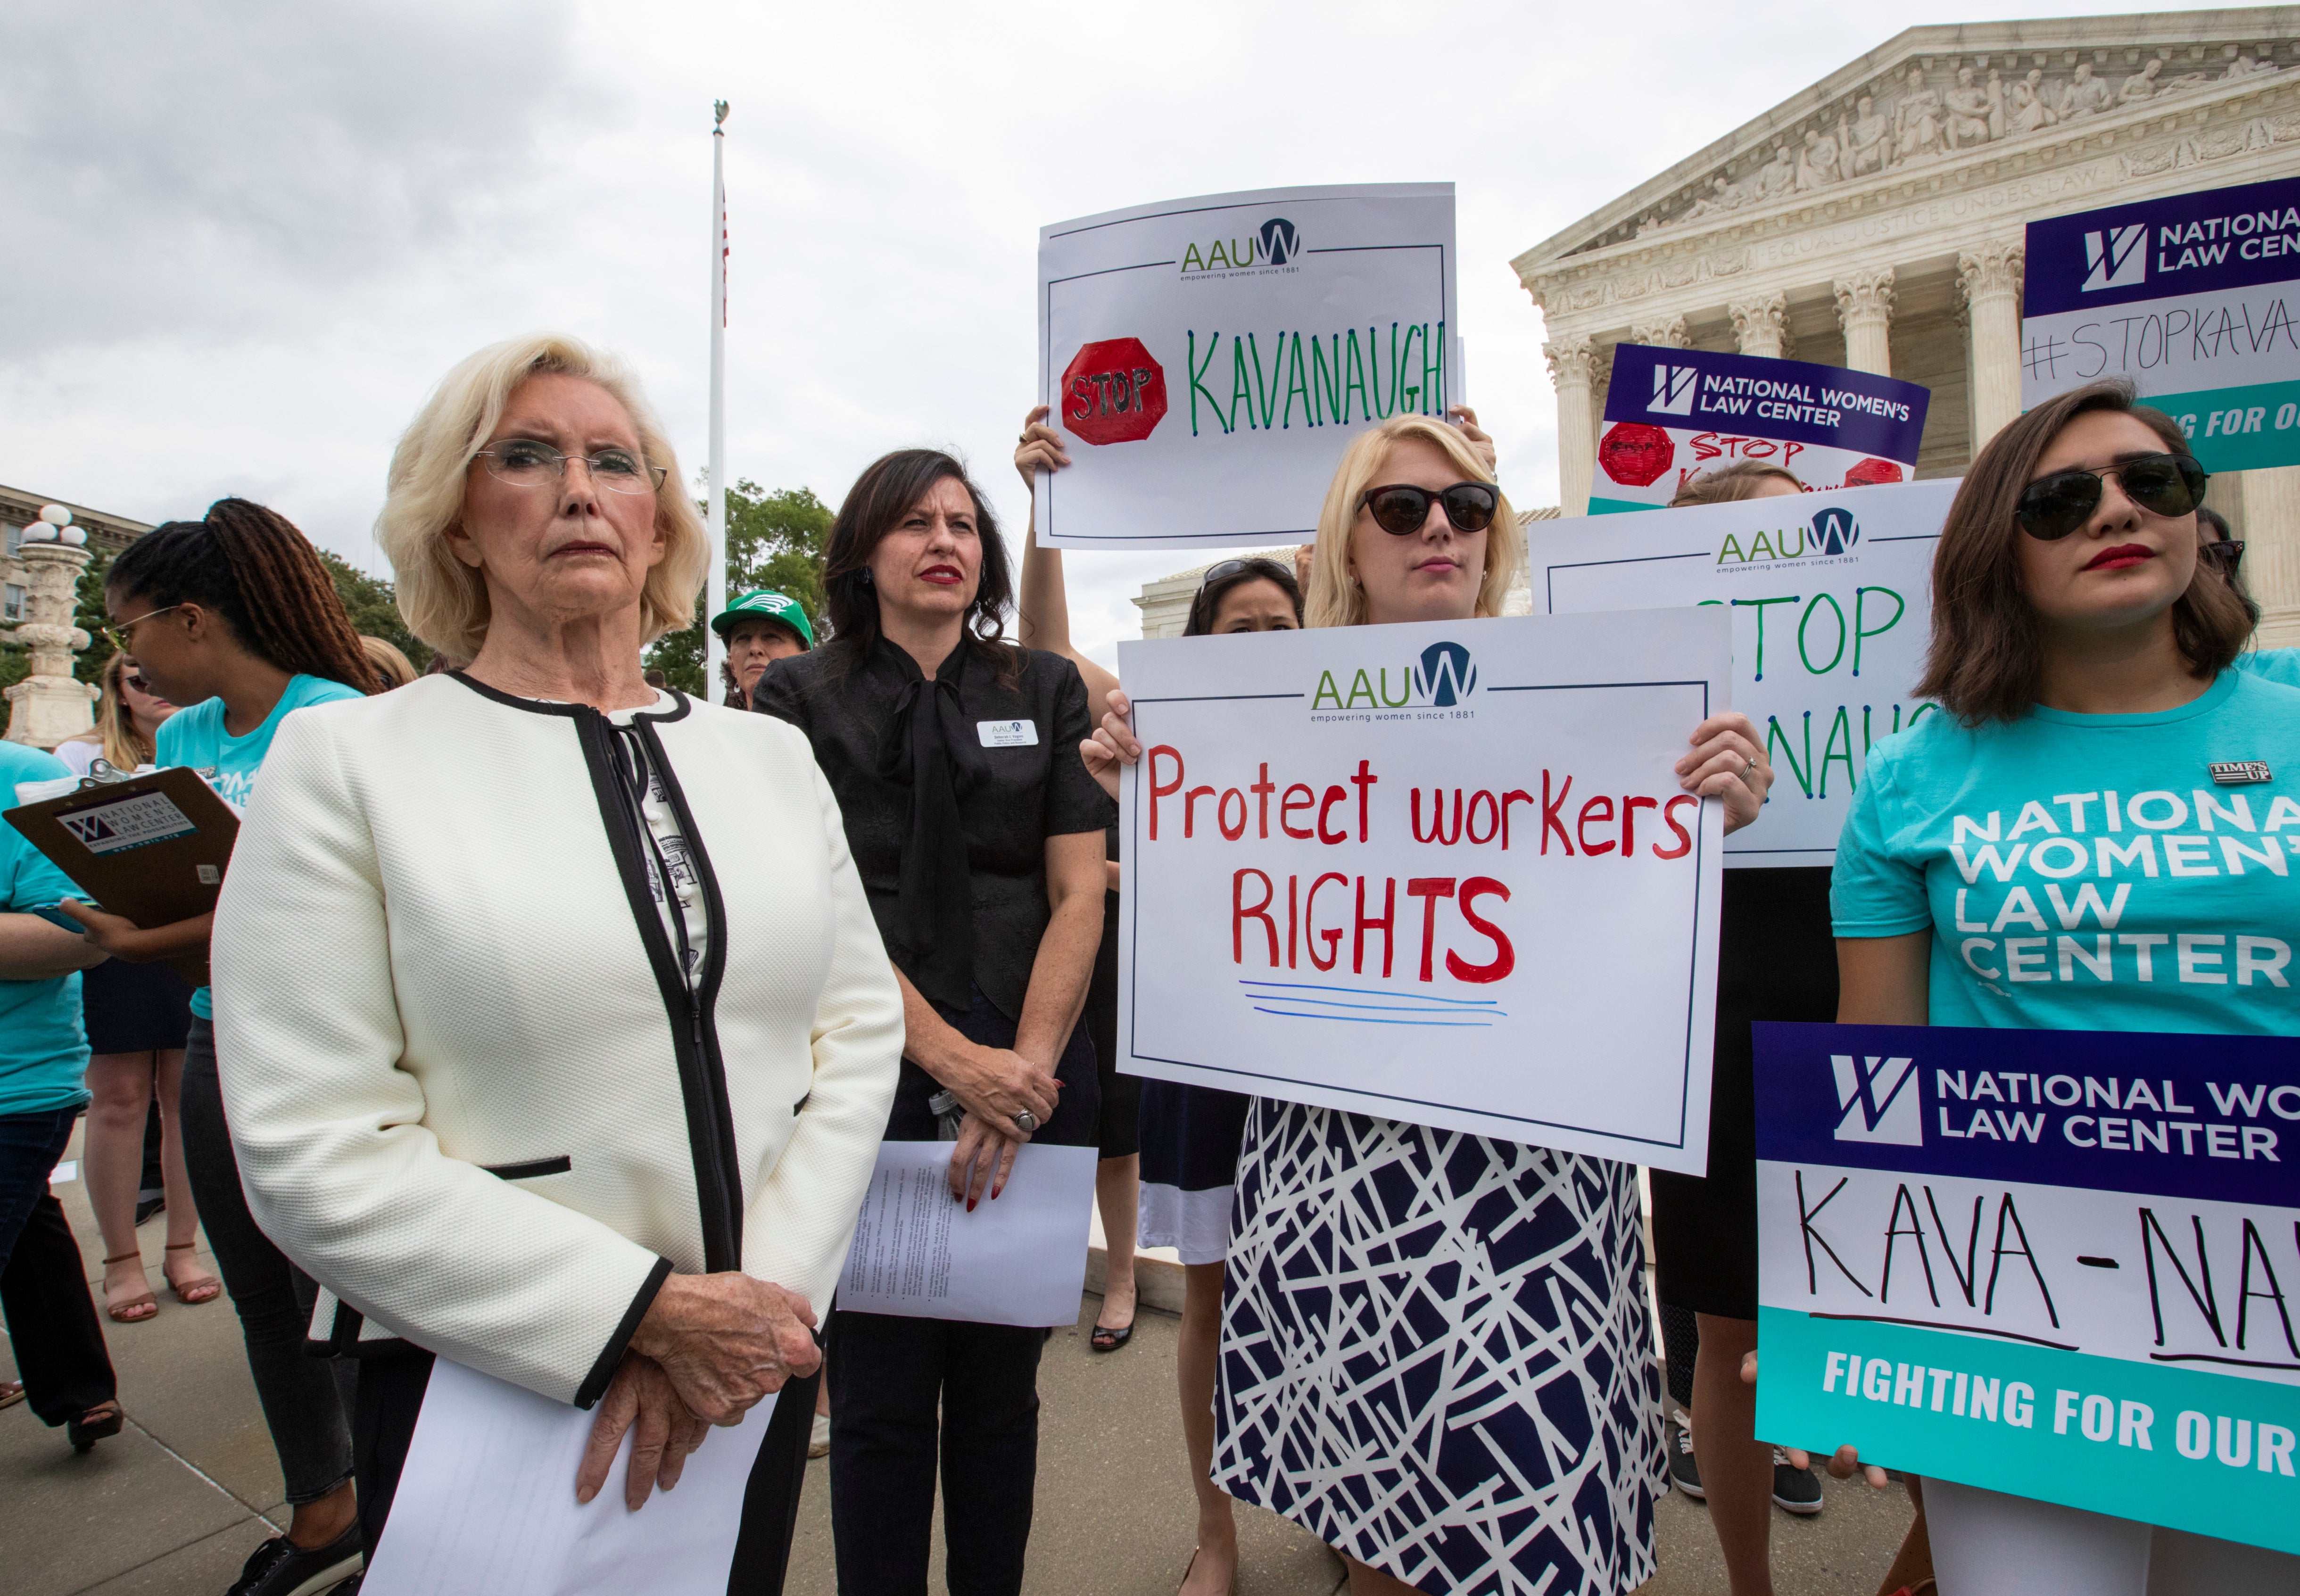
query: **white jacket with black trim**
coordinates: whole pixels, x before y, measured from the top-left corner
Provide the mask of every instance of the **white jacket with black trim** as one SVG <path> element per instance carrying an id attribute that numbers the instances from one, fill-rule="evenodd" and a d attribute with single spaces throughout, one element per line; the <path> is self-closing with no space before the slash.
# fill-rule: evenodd
<path id="1" fill-rule="evenodd" d="M 619 797 L 607 719 L 588 708 L 508 697 L 460 677 L 434 677 L 380 696 L 304 709 L 280 727 L 217 907 L 212 960 L 218 1069 L 252 1212 L 286 1253 L 379 1333 L 579 1407 L 596 1401 L 665 1274 L 741 1269 L 802 1293 L 826 1315 L 888 1117 L 904 1039 L 900 993 L 849 855 L 839 810 L 803 736 L 782 721 L 688 701 L 633 720 L 669 787 L 710 906 L 712 934 L 691 997 L 646 875 L 640 825 Z"/>

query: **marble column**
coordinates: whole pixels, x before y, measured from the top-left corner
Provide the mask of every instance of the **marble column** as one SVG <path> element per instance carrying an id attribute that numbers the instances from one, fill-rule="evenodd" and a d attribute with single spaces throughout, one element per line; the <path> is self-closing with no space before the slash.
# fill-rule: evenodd
<path id="1" fill-rule="evenodd" d="M 26 620 L 13 628 L 13 641 L 30 649 L 30 671 L 26 678 L 4 689 L 10 710 L 5 740 L 47 749 L 93 727 L 92 704 L 99 690 L 73 677 L 73 655 L 91 642 L 88 634 L 74 626 L 78 579 L 90 561 L 90 550 L 61 541 L 28 540 L 21 544 L 18 555 L 27 572 Z"/>
<path id="2" fill-rule="evenodd" d="M 1967 312 L 1972 425 L 1971 450 L 1975 456 L 1993 435 L 2021 413 L 2020 295 L 2024 258 L 2024 244 L 2015 241 L 1987 241 L 1958 255 L 1960 293 Z"/>
<path id="3" fill-rule="evenodd" d="M 1779 292 L 1728 306 L 1741 353 L 1774 358 L 1788 358 L 1794 344 L 1788 329 L 1786 295 Z"/>
<path id="4" fill-rule="evenodd" d="M 1601 443 L 1606 428 L 1604 415 L 1610 387 L 1613 345 L 1595 345 L 1593 348 L 1590 384 L 1591 434 L 1594 463 L 1596 448 Z M 1592 483 L 1594 488 L 1595 468 L 1593 462 Z"/>
<path id="5" fill-rule="evenodd" d="M 2247 544 L 2241 566 L 2244 584 L 2262 611 L 2257 635 L 2258 645 L 2265 649 L 2300 645 L 2300 466 L 2249 470 L 2243 473 L 2243 536 Z"/>
<path id="6" fill-rule="evenodd" d="M 1685 316 L 1671 315 L 1655 321 L 1632 325 L 1629 341 L 1633 344 L 1667 348 L 1689 348 L 1691 344 Z"/>
<path id="7" fill-rule="evenodd" d="M 1895 270 L 1889 266 L 1857 270 L 1832 284 L 1844 335 L 1846 368 L 1883 375 L 1890 375 L 1889 329 L 1895 302 Z"/>
<path id="8" fill-rule="evenodd" d="M 1579 336 L 1543 344 L 1543 351 L 1556 395 L 1558 414 L 1558 459 L 1562 513 L 1569 518 L 1586 515 L 1595 471 L 1596 409 L 1593 403 L 1592 378 L 1597 357 L 1588 337 Z"/>

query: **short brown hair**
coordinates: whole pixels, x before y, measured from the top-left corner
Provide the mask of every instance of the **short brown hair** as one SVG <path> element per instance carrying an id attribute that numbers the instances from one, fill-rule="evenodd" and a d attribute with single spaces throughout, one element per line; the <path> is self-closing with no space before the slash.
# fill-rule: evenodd
<path id="1" fill-rule="evenodd" d="M 2004 427 L 1985 445 L 1964 478 L 1946 519 L 1934 560 L 1932 632 L 1924 677 L 1915 696 L 1934 699 L 1967 726 L 2018 719 L 2034 704 L 2042 672 L 2043 644 L 2035 610 L 2021 588 L 2018 550 L 2023 534 L 2013 514 L 2021 494 L 2036 475 L 2038 461 L 2061 431 L 2081 413 L 2127 413 L 2157 434 L 2169 453 L 2194 458 L 2179 423 L 2161 411 L 2137 404 L 2130 383 L 2103 380 L 2052 398 Z M 2176 644 L 2193 674 L 2209 679 L 2234 662 L 2253 627 L 2242 599 L 2201 560 L 2194 578 L 2171 610 Z"/>
<path id="2" fill-rule="evenodd" d="M 1687 507 L 1742 501 L 1753 497 L 1764 482 L 1774 479 L 1785 481 L 1800 493 L 1806 490 L 1803 481 L 1784 467 L 1762 461 L 1743 461 L 1684 479 L 1667 507 Z"/>

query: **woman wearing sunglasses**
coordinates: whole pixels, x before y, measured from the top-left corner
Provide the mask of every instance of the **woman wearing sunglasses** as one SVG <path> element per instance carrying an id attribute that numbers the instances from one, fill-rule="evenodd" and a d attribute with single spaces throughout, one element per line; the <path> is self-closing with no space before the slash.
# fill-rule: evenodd
<path id="1" fill-rule="evenodd" d="M 88 1193 L 104 1243 L 105 1313 L 116 1324 L 139 1323 L 158 1315 L 158 1303 L 146 1276 L 135 1221 L 149 1110 L 156 1093 L 161 1126 L 160 1158 L 167 1220 L 162 1273 L 179 1301 L 188 1306 L 212 1301 L 224 1288 L 195 1258 L 199 1222 L 184 1160 L 179 1100 L 193 988 L 168 964 L 107 959 L 82 972 L 82 1002 L 91 1055 L 87 1076 L 91 1093 L 84 1149 Z M 99 759 L 123 773 L 154 763 L 156 733 L 177 706 L 153 690 L 130 656 L 115 652 L 103 669 L 96 729 L 58 745 L 56 756 L 84 777 Z"/>
<path id="2" fill-rule="evenodd" d="M 1654 1575 L 1654 1507 L 1667 1483 L 1644 1287 L 1638 1177 L 1629 1164 L 1262 1098 L 1246 1120 L 1233 1217 L 1216 1412 L 1213 1481 L 1233 1497 L 1271 1509 L 1312 1530 L 1346 1557 L 1353 1594 L 1525 1589 L 1612 1596 Z M 1322 510 L 1307 603 L 1311 627 L 1496 617 L 1523 552 L 1517 520 L 1487 466 L 1455 430 L 1430 419 L 1404 415 L 1359 435 L 1345 453 Z M 1724 802 L 1728 832 L 1755 819 L 1771 776 L 1747 718 L 1731 713 L 1702 723 L 1676 768 L 1684 790 Z M 1089 762 L 1139 759 L 1121 694 L 1098 734 Z M 1481 1326 L 1496 1301 L 1522 1329 L 1498 1357 Z"/>
<path id="3" fill-rule="evenodd" d="M 1114 824 L 1109 831 L 1104 929 L 1086 1010 L 1103 1093 L 1097 1188 L 1107 1245 L 1104 1303 L 1089 1343 L 1096 1351 L 1115 1351 L 1130 1338 L 1136 1302 L 1134 1247 L 1175 1247 L 1185 1269 L 1184 1301 L 1176 1357 L 1185 1438 L 1199 1511 L 1194 1550 L 1184 1574 L 1180 1596 L 1221 1596 L 1234 1584 L 1238 1549 L 1230 1498 L 1212 1483 L 1212 1402 L 1229 1210 L 1247 1099 L 1237 1093 L 1122 1075 L 1116 1070 L 1120 830 Z M 1293 569 L 1277 559 L 1226 559 L 1206 567 L 1190 607 L 1184 636 L 1297 628 L 1302 619 L 1301 589 Z M 1117 677 L 1071 645 L 1062 552 L 1037 544 L 1034 525 L 1025 544 L 1021 590 L 1021 625 L 1025 644 L 1062 653 L 1077 664 L 1096 707 L 1118 688 Z M 1058 471 L 1071 462 L 1042 406 L 1028 415 L 1013 463 L 1034 490 L 1037 470 Z"/>
<path id="4" fill-rule="evenodd" d="M 1946 710 L 1875 745 L 1836 856 L 1832 898 L 1845 1023 L 2193 1033 L 2300 1035 L 2300 993 L 2292 967 L 2300 881 L 2282 868 L 2167 871 L 2123 864 L 2096 884 L 2115 908 L 2047 956 L 2041 905 L 2060 899 L 2037 847 L 1969 881 L 1956 861 L 1956 818 L 1998 815 L 2039 839 L 2121 831 L 2138 842 L 2212 785 L 2212 762 L 2265 760 L 2265 778 L 2220 792 L 2262 823 L 2300 798 L 2300 693 L 2232 667 L 2252 628 L 2252 612 L 2218 569 L 2200 563 L 2196 514 L 2207 478 L 2170 418 L 2135 405 L 2129 387 L 2103 382 L 2046 402 L 2002 430 L 1979 454 L 1950 510 L 1935 559 L 1933 632 L 1927 675 L 1916 692 Z M 1934 1479 L 1924 1488 L 1934 1566 L 1944 1596 L 2050 1592 L 2108 1596 L 2300 1589 L 2300 1559 L 2148 1525 L 2145 1499 L 2119 1518 Z M 1849 1446 L 1829 1466 L 1842 1478 L 1860 1464 Z"/>

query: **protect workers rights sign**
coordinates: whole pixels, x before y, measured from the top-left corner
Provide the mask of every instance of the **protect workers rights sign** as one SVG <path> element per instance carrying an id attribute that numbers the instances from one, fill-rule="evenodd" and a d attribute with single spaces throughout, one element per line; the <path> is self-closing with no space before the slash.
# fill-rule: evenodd
<path id="1" fill-rule="evenodd" d="M 1462 400 L 1451 183 L 1277 188 L 1141 205 L 1042 228 L 1038 263 L 1039 397 L 1063 434 L 1072 465 L 1058 474 L 1040 473 L 1035 487 L 1038 536 L 1054 547 L 1200 547 L 1309 537 L 1344 445 L 1365 427 L 1402 412 L 1437 416 Z"/>
<path id="2" fill-rule="evenodd" d="M 1761 357 L 1625 344 L 1615 346 L 1590 511 L 1594 514 L 1665 507 L 1689 476 L 1746 460 L 1782 465 L 1813 490 L 1903 482 L 1913 477 L 1929 392 L 1918 385 L 1848 369 Z"/>
<path id="3" fill-rule="evenodd" d="M 2022 403 L 2025 408 L 2097 378 L 2129 378 L 2147 403 L 2176 417 L 2204 467 L 2216 472 L 2300 463 L 2300 178 L 2140 201 L 2027 224 L 2024 277 Z"/>
<path id="4" fill-rule="evenodd" d="M 1767 1024 L 1755 1027 L 1760 1224 L 1758 1434 L 1825 1453 L 1848 1442 L 1885 1466 L 2288 1551 L 2300 1551 L 2300 1342 L 2294 1318 L 2300 1284 L 2300 1043 L 2289 1038 Z"/>
<path id="5" fill-rule="evenodd" d="M 1721 810 L 1682 792 L 1671 768 L 1694 727 L 1725 702 L 1729 620 L 1722 611 L 1680 611 L 1320 629 L 1121 644 L 1119 662 L 1145 755 L 1124 782 L 1119 1057 L 1129 1073 L 1332 1107 L 1701 1174 L 1706 1159 Z"/>
<path id="6" fill-rule="evenodd" d="M 1726 868 L 1829 865 L 1872 743 L 1938 710 L 1913 697 L 1929 637 L 1931 563 L 1940 528 L 1959 483 L 1953 479 L 1747 500 L 1648 515 L 1531 523 L 1528 528 L 1534 606 L 1553 615 L 1671 605 L 1721 607 L 1731 615 L 1734 643 L 1733 702 L 1758 727 L 1777 777 L 1762 817 L 1725 841 Z"/>

